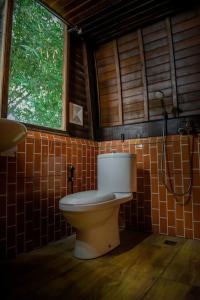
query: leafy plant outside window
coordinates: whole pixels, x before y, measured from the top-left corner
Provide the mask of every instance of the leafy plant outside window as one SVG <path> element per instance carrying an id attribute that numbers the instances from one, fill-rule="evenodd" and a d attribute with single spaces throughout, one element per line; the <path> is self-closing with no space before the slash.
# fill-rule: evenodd
<path id="1" fill-rule="evenodd" d="M 8 118 L 18 120 L 27 123 L 45 126 L 47 127 L 62 129 L 62 78 L 63 58 L 64 30 L 62 22 L 54 16 L 34 0 L 16 0 L 13 21 L 11 60 L 9 88 Z"/>

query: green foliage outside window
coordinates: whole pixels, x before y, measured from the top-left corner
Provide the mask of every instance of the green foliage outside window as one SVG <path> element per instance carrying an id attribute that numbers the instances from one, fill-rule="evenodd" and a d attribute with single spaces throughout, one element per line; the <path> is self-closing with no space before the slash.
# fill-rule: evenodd
<path id="1" fill-rule="evenodd" d="M 8 118 L 18 120 L 23 122 L 45 126 L 53 128 L 62 128 L 62 79 L 63 57 L 63 47 L 64 43 L 63 32 L 63 24 L 49 12 L 34 0 L 16 0 L 13 21 L 13 28 L 10 72 L 9 93 L 8 114 Z"/>

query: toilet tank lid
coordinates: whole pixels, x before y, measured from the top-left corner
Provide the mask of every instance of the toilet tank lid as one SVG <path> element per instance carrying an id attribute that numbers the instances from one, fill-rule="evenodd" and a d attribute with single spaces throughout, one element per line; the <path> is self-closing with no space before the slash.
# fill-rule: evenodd
<path id="1" fill-rule="evenodd" d="M 131 158 L 136 157 L 136 154 L 133 154 L 125 152 L 114 152 L 110 153 L 100 154 L 98 156 L 99 159 L 104 158 Z"/>

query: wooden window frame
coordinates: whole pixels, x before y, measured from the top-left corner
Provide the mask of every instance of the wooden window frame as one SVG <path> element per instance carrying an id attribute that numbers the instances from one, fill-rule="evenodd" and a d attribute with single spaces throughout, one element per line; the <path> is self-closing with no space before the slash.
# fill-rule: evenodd
<path id="1" fill-rule="evenodd" d="M 14 8 L 14 0 L 5 0 L 5 7 L 3 24 L 2 47 L 1 61 L 0 80 L 0 117 L 7 118 L 8 104 L 9 74 L 10 76 L 10 60 L 12 40 L 12 28 Z M 69 40 L 70 42 L 69 35 L 67 29 L 67 25 L 63 23 L 64 27 L 64 38 L 63 61 L 63 76 L 62 93 L 62 129 L 55 129 L 40 125 L 36 125 L 28 123 L 23 123 L 32 130 L 51 132 L 64 135 L 68 135 L 69 112 L 68 114 L 69 94 L 68 82 L 69 74 Z"/>

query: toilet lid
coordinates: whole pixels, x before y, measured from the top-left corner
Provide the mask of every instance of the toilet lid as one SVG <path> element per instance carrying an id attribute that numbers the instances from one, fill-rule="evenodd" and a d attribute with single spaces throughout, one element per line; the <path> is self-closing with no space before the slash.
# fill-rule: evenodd
<path id="1" fill-rule="evenodd" d="M 60 204 L 65 205 L 69 204 L 72 205 L 84 205 L 88 204 L 97 203 L 103 202 L 115 199 L 115 197 L 114 193 L 106 193 L 100 192 L 96 190 L 91 190 L 93 191 L 87 191 L 71 194 L 67 196 L 66 196 L 60 200 Z"/>

